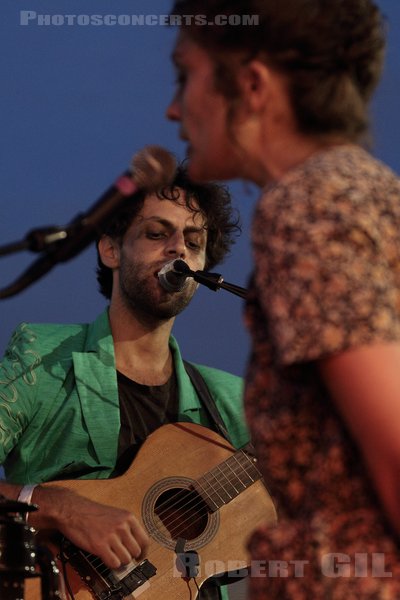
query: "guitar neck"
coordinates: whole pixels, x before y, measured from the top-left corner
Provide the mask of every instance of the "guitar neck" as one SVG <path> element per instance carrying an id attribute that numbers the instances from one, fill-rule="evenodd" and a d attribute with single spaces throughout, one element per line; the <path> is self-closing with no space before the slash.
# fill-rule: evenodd
<path id="1" fill-rule="evenodd" d="M 201 477 L 195 482 L 194 487 L 196 491 L 201 497 L 207 505 L 211 512 L 215 512 L 235 498 L 250 486 L 262 478 L 261 474 L 256 465 L 257 459 L 240 450 L 223 462 L 219 464 Z"/>

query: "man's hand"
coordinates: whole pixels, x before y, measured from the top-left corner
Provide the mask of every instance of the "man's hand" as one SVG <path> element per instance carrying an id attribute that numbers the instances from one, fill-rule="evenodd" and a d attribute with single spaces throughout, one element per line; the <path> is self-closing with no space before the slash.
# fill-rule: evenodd
<path id="1" fill-rule="evenodd" d="M 144 556 L 148 545 L 148 536 L 136 517 L 128 511 L 101 504 L 88 499 L 72 491 L 56 486 L 36 487 L 31 501 L 39 506 L 38 512 L 30 514 L 29 519 L 30 524 L 37 529 L 50 528 L 59 530 L 65 537 L 78 547 L 97 556 L 110 568 L 116 568 L 129 563 L 133 559 L 139 560 Z"/>

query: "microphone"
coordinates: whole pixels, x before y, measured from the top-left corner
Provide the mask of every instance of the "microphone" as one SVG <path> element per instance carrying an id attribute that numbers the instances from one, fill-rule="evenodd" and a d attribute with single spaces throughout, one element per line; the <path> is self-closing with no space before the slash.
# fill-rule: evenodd
<path id="1" fill-rule="evenodd" d="M 175 259 L 166 263 L 158 273 L 159 282 L 164 289 L 169 292 L 177 292 L 182 290 L 187 284 L 187 278 L 190 274 L 190 270 L 187 264 L 182 260 Z M 180 271 L 174 270 L 177 263 L 184 265 L 183 269 Z"/>
<path id="2" fill-rule="evenodd" d="M 187 278 L 191 277 L 198 283 L 204 285 L 213 291 L 217 291 L 222 288 L 242 298 L 246 298 L 247 294 L 247 289 L 225 281 L 221 274 L 198 270 L 193 272 L 189 267 L 186 262 L 180 259 L 169 261 L 160 271 L 158 275 L 162 286 L 169 291 L 178 291 L 182 288 Z M 182 287 L 177 287 L 181 285 Z"/>
<path id="3" fill-rule="evenodd" d="M 9 297 L 19 292 L 48 272 L 59 262 L 64 262 L 74 257 L 95 240 L 99 232 L 106 222 L 115 215 L 119 208 L 130 198 L 134 201 L 135 194 L 144 191 L 151 193 L 169 185 L 172 181 L 176 172 L 176 163 L 173 155 L 163 148 L 158 146 L 148 146 L 134 155 L 130 169 L 122 174 L 115 182 L 86 213 L 79 214 L 64 228 L 57 230 L 65 233 L 45 249 L 45 254 L 37 260 L 13 283 L 7 287 L 0 290 L 0 299 Z"/>

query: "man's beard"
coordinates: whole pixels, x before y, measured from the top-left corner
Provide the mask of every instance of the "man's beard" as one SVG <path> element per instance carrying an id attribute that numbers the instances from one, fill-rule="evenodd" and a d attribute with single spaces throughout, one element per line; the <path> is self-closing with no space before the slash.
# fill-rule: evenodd
<path id="1" fill-rule="evenodd" d="M 145 274 L 141 264 L 127 262 L 122 254 L 119 273 L 119 283 L 121 295 L 126 305 L 135 313 L 137 317 L 141 316 L 146 320 L 154 321 L 167 320 L 174 317 L 184 310 L 191 300 L 196 289 L 196 285 L 194 281 L 189 282 L 182 291 L 172 294 L 163 292 L 162 295 L 156 292 L 156 288 L 159 284 L 155 280 L 152 272 L 150 275 L 147 269 Z"/>

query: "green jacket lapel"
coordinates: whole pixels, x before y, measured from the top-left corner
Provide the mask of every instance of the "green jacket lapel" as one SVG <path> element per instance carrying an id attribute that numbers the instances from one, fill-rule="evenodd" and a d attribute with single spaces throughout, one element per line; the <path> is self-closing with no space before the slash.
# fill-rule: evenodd
<path id="1" fill-rule="evenodd" d="M 91 438 L 93 446 L 100 464 L 113 467 L 116 461 L 119 431 L 120 427 L 119 406 L 113 342 L 109 325 L 108 315 L 105 311 L 96 321 L 88 326 L 88 333 L 83 351 L 72 353 L 77 388 L 81 404 L 84 422 Z"/>

